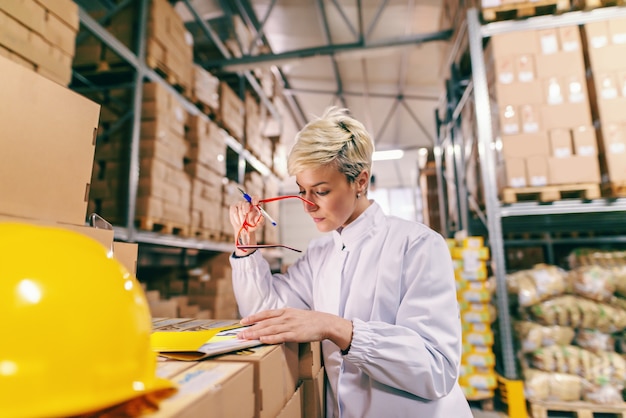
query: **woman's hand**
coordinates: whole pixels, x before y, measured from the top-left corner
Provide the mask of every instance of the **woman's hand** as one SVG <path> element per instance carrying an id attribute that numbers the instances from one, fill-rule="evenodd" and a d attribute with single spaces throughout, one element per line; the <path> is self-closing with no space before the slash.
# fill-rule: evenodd
<path id="1" fill-rule="evenodd" d="M 241 320 L 242 325 L 252 325 L 238 333 L 238 338 L 245 339 L 257 339 L 266 344 L 276 344 L 284 342 L 305 342 L 320 341 L 328 339 L 334 342 L 341 350 L 345 350 L 350 346 L 352 338 L 352 321 L 328 313 L 290 308 L 280 308 L 282 309 L 267 310 L 246 317 Z"/>
<path id="2" fill-rule="evenodd" d="M 256 245 L 257 241 L 255 231 L 262 227 L 265 221 L 257 207 L 259 200 L 257 197 L 253 197 L 252 203 L 245 201 L 238 202 L 230 206 L 229 211 L 229 217 L 234 233 L 235 237 L 239 239 L 238 244 L 245 245 Z M 237 255 L 242 256 L 248 254 L 246 251 L 236 250 Z M 241 229 L 246 221 L 246 228 Z"/>

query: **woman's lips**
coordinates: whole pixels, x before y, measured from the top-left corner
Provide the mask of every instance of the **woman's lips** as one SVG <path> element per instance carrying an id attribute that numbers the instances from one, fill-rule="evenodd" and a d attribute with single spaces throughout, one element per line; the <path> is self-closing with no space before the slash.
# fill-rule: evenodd
<path id="1" fill-rule="evenodd" d="M 324 218 L 318 218 L 314 217 L 312 218 L 315 223 L 318 223 L 324 220 Z"/>

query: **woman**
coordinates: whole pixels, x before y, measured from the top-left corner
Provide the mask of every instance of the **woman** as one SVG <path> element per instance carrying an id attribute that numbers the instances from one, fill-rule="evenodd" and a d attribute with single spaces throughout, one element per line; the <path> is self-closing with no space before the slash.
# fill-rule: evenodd
<path id="1" fill-rule="evenodd" d="M 348 115 L 346 109 L 331 107 L 322 117 L 307 124 L 298 134 L 288 159 L 289 174 L 295 175 L 306 212 L 311 216 L 319 231 L 331 233 L 311 242 L 305 254 L 282 274 L 272 274 L 268 263 L 259 252 L 249 246 L 256 244 L 254 227 L 249 227 L 244 249 L 238 246 L 231 258 L 235 293 L 244 325 L 254 324 L 240 333 L 240 338 L 258 339 L 265 343 L 322 341 L 323 358 L 328 380 L 326 399 L 326 417 L 374 417 L 470 418 L 472 414 L 457 381 L 461 348 L 461 330 L 452 264 L 445 239 L 424 225 L 385 215 L 378 204 L 367 199 L 374 143 L 361 123 Z M 245 220 L 252 225 L 259 215 L 254 198 L 251 205 L 244 201 L 230 207 L 230 220 L 237 234 Z"/>

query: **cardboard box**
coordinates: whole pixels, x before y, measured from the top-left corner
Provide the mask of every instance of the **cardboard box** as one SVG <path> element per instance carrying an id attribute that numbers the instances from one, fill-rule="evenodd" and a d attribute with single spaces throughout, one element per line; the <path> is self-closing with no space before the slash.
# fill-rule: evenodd
<path id="1" fill-rule="evenodd" d="M 584 102 L 582 103 L 566 103 L 559 105 L 542 105 L 540 108 L 542 125 L 542 129 L 548 130 L 558 128 L 571 128 L 584 125 L 585 126 L 592 126 L 592 120 L 590 106 L 588 102 Z"/>
<path id="2" fill-rule="evenodd" d="M 626 44 L 626 18 L 621 17 L 616 19 L 615 17 L 608 20 L 608 28 L 610 39 L 613 44 Z"/>
<path id="3" fill-rule="evenodd" d="M 583 25 L 583 37 L 585 38 L 586 46 L 590 49 L 596 49 L 603 48 L 609 45 L 610 41 L 609 30 L 607 21 L 599 21 L 587 23 Z"/>
<path id="4" fill-rule="evenodd" d="M 507 179 L 506 183 L 508 187 L 518 188 L 527 186 L 526 173 L 526 167 L 525 158 L 505 158 L 505 170 Z"/>
<path id="5" fill-rule="evenodd" d="M 503 56 L 501 57 L 497 57 L 494 61 L 496 80 L 498 84 L 511 84 L 517 80 L 515 58 L 514 56 Z"/>
<path id="6" fill-rule="evenodd" d="M 526 159 L 526 168 L 527 180 L 528 184 L 532 187 L 541 187 L 547 185 L 549 180 L 548 158 L 544 156 L 531 156 Z"/>
<path id="7" fill-rule="evenodd" d="M 571 133 L 569 129 L 554 129 L 549 131 L 550 147 L 550 156 L 556 158 L 567 158 L 572 156 L 573 152 L 572 142 L 572 138 Z"/>
<path id="8" fill-rule="evenodd" d="M 176 417 L 187 418 L 216 418 L 231 417 L 252 418 L 254 414 L 253 368 L 250 364 L 226 362 L 203 361 L 198 363 L 193 363 L 193 367 L 188 368 L 169 378 L 180 387 L 178 393 L 160 403 L 157 413 L 145 415 L 149 417 L 170 418 Z"/>
<path id="9" fill-rule="evenodd" d="M 303 412 L 303 418 L 324 418 L 326 414 L 326 401 L 325 390 L 326 382 L 325 369 L 322 367 L 314 378 L 310 379 L 302 379 L 302 386 Z"/>
<path id="10" fill-rule="evenodd" d="M 618 84 L 617 82 L 616 73 L 610 72 L 597 72 L 593 76 L 596 93 L 598 100 L 609 100 L 617 98 L 622 93 L 618 91 Z"/>
<path id="11" fill-rule="evenodd" d="M 582 51 L 582 43 L 580 29 L 578 25 L 574 25 L 570 26 L 564 26 L 557 29 L 562 53 L 563 52 Z"/>
<path id="12" fill-rule="evenodd" d="M 549 55 L 558 53 L 561 49 L 559 39 L 559 35 L 556 28 L 550 28 L 546 29 L 536 30 L 536 38 L 538 42 L 539 55 Z"/>
<path id="13" fill-rule="evenodd" d="M 517 75 L 517 81 L 523 83 L 527 83 L 535 80 L 536 78 L 535 56 L 530 54 L 523 54 L 516 57 L 515 62 L 515 71 Z"/>
<path id="14" fill-rule="evenodd" d="M 126 268 L 130 273 L 136 276 L 137 272 L 138 248 L 138 244 L 134 243 L 121 242 L 115 241 L 117 242 L 113 242 L 113 251 L 115 258 L 119 260 Z"/>
<path id="15" fill-rule="evenodd" d="M 536 31 L 518 31 L 516 32 L 512 32 L 500 34 L 497 34 L 491 37 L 491 42 L 493 50 L 493 54 L 495 58 L 510 55 L 513 50 L 518 54 L 526 54 L 537 55 L 539 52 L 539 45 L 536 39 Z"/>
<path id="16" fill-rule="evenodd" d="M 520 133 L 520 122 L 518 112 L 516 107 L 512 105 L 500 105 L 500 133 L 504 135 L 511 135 Z"/>
<path id="17" fill-rule="evenodd" d="M 602 99 L 598 99 L 597 102 L 600 120 L 603 125 L 610 124 L 616 124 L 626 123 L 626 112 L 623 110 L 626 109 L 626 97 L 618 97 L 610 100 Z"/>
<path id="18" fill-rule="evenodd" d="M 321 342 L 311 342 L 307 343 L 299 343 L 299 378 L 302 379 L 315 377 L 322 367 L 322 359 Z"/>
<path id="19" fill-rule="evenodd" d="M 252 364 L 254 371 L 254 388 L 256 396 L 256 404 L 254 416 L 258 418 L 272 418 L 277 415 L 294 392 L 297 382 L 290 377 L 288 355 L 284 345 L 264 345 L 235 353 L 222 355 L 214 358 L 215 362 L 240 362 Z"/>
<path id="20" fill-rule="evenodd" d="M 496 84 L 496 99 L 498 103 L 517 106 L 527 104 L 542 104 L 544 101 L 544 94 L 542 82 L 538 80 L 525 82 L 524 83 L 515 81 L 509 84 L 504 84 L 500 83 Z"/>
<path id="21" fill-rule="evenodd" d="M 598 154 L 596 129 L 592 126 L 580 126 L 573 129 L 572 132 L 574 151 L 575 155 L 586 156 L 594 156 Z"/>
<path id="22" fill-rule="evenodd" d="M 564 184 L 589 183 L 600 184 L 600 176 L 599 161 L 597 156 L 580 156 L 575 155 L 565 158 L 558 158 L 550 157 L 548 165 L 549 169 L 549 184 L 553 185 Z"/>
<path id="23" fill-rule="evenodd" d="M 525 158 L 534 155 L 541 155 L 548 156 L 550 152 L 548 136 L 545 132 L 539 132 L 534 134 L 525 134 L 513 135 L 502 137 L 502 155 L 506 158 Z"/>
<path id="24" fill-rule="evenodd" d="M 538 105 L 525 104 L 520 107 L 519 114 L 521 128 L 521 132 L 531 134 L 539 132 L 541 128 L 540 114 Z"/>
<path id="25" fill-rule="evenodd" d="M 89 187 L 91 179 L 100 106 L 81 95 L 0 56 L 0 72 L 5 80 L 0 103 L 0 179 L 0 213 L 72 224 L 85 224 Z"/>
<path id="26" fill-rule="evenodd" d="M 626 44 L 622 44 L 620 45 L 608 45 L 604 47 L 596 49 L 589 49 L 589 55 L 592 71 L 618 71 L 626 69 Z"/>
<path id="27" fill-rule="evenodd" d="M 535 57 L 535 63 L 537 75 L 537 78 L 541 79 L 551 77 L 555 77 L 571 75 L 585 76 L 585 65 L 582 50 L 576 50 L 578 51 L 564 52 L 559 52 L 549 55 L 540 55 Z"/>
<path id="28" fill-rule="evenodd" d="M 302 418 L 303 401 L 302 398 L 302 387 L 300 386 L 296 390 L 292 396 L 288 401 L 276 418 Z"/>

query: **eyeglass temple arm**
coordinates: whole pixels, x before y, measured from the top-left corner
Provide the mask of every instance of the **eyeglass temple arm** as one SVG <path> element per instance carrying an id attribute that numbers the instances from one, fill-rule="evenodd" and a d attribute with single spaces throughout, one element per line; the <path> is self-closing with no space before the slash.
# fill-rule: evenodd
<path id="1" fill-rule="evenodd" d="M 263 199 L 258 202 L 261 203 L 267 203 L 286 199 L 295 198 L 299 199 L 308 204 L 312 206 L 316 206 L 314 205 L 316 204 L 300 196 L 296 195 L 283 195 L 285 196 L 280 196 L 276 197 Z"/>

